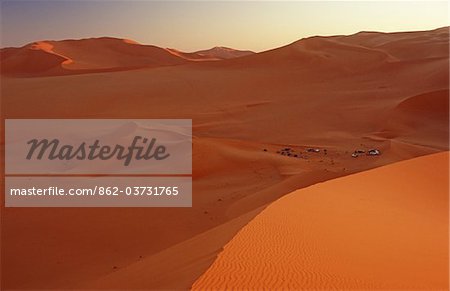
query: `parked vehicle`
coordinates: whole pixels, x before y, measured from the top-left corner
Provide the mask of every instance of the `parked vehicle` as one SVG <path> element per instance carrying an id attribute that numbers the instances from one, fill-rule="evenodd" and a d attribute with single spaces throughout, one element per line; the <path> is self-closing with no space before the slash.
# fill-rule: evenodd
<path id="1" fill-rule="evenodd" d="M 378 149 L 370 149 L 367 153 L 367 155 L 373 156 L 377 156 L 382 154 L 381 153 Z"/>
<path id="2" fill-rule="evenodd" d="M 320 152 L 320 149 L 316 148 L 309 148 L 305 151 L 310 152 L 314 152 L 316 153 Z"/>

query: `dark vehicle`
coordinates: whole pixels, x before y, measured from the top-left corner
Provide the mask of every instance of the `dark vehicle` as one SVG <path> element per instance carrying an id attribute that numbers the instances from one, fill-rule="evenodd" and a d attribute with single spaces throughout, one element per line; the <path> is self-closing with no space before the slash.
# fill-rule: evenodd
<path id="1" fill-rule="evenodd" d="M 314 152 L 316 153 L 320 152 L 320 149 L 316 148 L 309 148 L 305 151 L 310 152 Z"/>

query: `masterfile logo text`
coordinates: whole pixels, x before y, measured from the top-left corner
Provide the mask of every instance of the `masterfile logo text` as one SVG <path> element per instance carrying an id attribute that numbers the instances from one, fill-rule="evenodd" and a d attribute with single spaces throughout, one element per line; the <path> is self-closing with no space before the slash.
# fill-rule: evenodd
<path id="1" fill-rule="evenodd" d="M 133 158 L 137 160 L 151 160 L 149 159 L 162 160 L 167 158 L 171 155 L 166 152 L 166 147 L 163 145 L 155 145 L 157 141 L 155 137 L 150 139 L 140 136 L 135 136 L 132 142 L 128 147 L 117 144 L 113 146 L 105 145 L 101 145 L 100 140 L 96 140 L 90 145 L 83 141 L 79 146 L 70 145 L 60 145 L 59 139 L 41 139 L 43 140 L 33 139 L 26 143 L 31 145 L 26 158 L 30 160 L 34 158 L 40 160 L 44 158 L 52 160 L 58 159 L 61 160 L 70 160 L 74 159 L 81 160 L 93 160 L 97 159 L 102 160 L 107 160 L 113 158 L 124 161 L 124 165 L 128 166 Z"/>
<path id="2" fill-rule="evenodd" d="M 37 207 L 41 206 L 68 207 L 164 207 L 168 206 L 181 207 L 191 206 L 192 178 L 192 121 L 184 119 L 139 119 L 135 120 L 123 119 L 94 120 L 82 119 L 50 119 L 46 120 L 12 119 L 6 121 L 6 192 L 5 203 L 7 207 Z"/>

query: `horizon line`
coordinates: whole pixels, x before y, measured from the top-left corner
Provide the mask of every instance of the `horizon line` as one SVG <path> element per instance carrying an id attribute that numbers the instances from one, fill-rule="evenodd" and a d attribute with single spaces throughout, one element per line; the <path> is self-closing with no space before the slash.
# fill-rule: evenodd
<path id="1" fill-rule="evenodd" d="M 172 49 L 184 53 L 196 53 L 200 51 L 213 49 L 218 48 L 224 48 L 231 49 L 239 51 L 249 51 L 255 53 L 259 53 L 283 47 L 294 43 L 301 40 L 316 37 L 321 37 L 325 38 L 330 37 L 346 36 L 350 36 L 362 33 L 373 33 L 388 34 L 422 32 L 433 31 L 446 28 L 450 30 L 450 25 L 446 25 L 431 29 L 417 30 L 407 30 L 387 31 L 365 30 L 361 30 L 357 32 L 349 34 L 320 35 L 311 35 L 303 37 L 282 45 L 277 47 L 270 48 L 258 51 L 250 49 L 244 48 L 237 48 L 225 45 L 214 45 L 208 48 L 203 48 L 193 51 L 187 51 L 176 48 L 169 47 L 161 45 L 148 43 L 142 43 L 138 41 L 128 38 L 117 36 L 96 36 L 76 38 L 52 39 L 46 39 L 36 40 L 28 42 L 21 46 L 3 46 L 0 39 L 0 50 L 7 49 L 19 49 L 38 42 L 52 42 L 75 41 L 79 41 L 93 39 L 112 39 L 119 40 L 128 41 L 132 44 L 140 45 L 145 46 L 154 46 L 159 48 L 168 50 Z"/>

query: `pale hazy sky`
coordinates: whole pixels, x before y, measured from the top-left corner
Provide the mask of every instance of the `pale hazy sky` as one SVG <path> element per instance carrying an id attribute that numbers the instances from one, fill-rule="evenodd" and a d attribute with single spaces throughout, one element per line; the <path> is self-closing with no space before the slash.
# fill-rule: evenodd
<path id="1" fill-rule="evenodd" d="M 427 30 L 449 25 L 448 1 L 421 1 L 417 2 L 407 1 L 396 2 L 384 1 L 369 2 L 363 1 L 333 1 L 329 2 L 317 1 L 224 1 L 220 2 L 204 1 L 107 1 L 103 0 L 91 1 L 20 1 L 1 0 L 1 47 L 20 46 L 38 40 L 53 40 L 108 36 L 132 39 L 141 43 L 192 51 L 218 46 L 223 46 L 260 51 L 282 46 L 307 36 L 320 35 L 352 34 L 362 30 L 391 32 L 396 31 Z"/>

